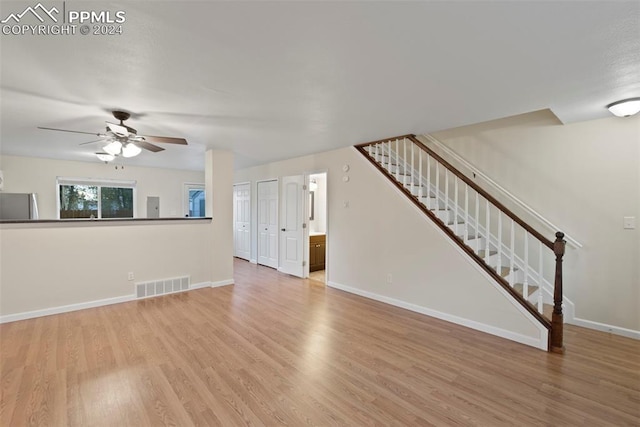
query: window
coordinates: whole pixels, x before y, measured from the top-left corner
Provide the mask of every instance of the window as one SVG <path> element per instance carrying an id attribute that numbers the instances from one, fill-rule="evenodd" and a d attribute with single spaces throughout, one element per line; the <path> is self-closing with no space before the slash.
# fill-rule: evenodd
<path id="1" fill-rule="evenodd" d="M 205 208 L 205 187 L 203 184 L 189 183 L 184 183 L 185 209 L 185 216 L 192 217 L 206 217 Z"/>
<path id="2" fill-rule="evenodd" d="M 71 219 L 94 218 L 102 219 L 115 218 L 133 218 L 135 209 L 135 181 L 114 181 L 67 178 L 58 178 L 57 182 L 59 207 L 58 212 L 59 219 Z"/>

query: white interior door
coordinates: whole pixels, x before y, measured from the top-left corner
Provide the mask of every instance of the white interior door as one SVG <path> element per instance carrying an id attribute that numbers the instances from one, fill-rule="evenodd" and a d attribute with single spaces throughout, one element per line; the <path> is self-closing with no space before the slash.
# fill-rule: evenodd
<path id="1" fill-rule="evenodd" d="M 290 176 L 282 178 L 282 187 L 280 209 L 280 266 L 279 271 L 299 277 L 303 277 L 304 271 L 303 261 L 304 229 L 304 175 Z"/>
<path id="2" fill-rule="evenodd" d="M 274 180 L 272 181 L 258 182 L 257 187 L 258 195 L 257 199 L 258 207 L 258 254 L 257 263 L 274 268 L 278 268 L 278 181 Z"/>
<path id="3" fill-rule="evenodd" d="M 234 202 L 234 256 L 248 260 L 250 259 L 250 184 L 242 184 L 234 185 L 234 190 L 233 194 Z"/>

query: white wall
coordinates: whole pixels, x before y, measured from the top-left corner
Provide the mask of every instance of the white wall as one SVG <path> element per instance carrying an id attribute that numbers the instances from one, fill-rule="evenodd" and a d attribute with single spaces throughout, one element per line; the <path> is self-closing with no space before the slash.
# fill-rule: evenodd
<path id="1" fill-rule="evenodd" d="M 4 174 L 5 183 L 3 191 L 7 193 L 18 192 L 38 193 L 38 206 L 41 219 L 57 219 L 56 204 L 56 177 L 95 178 L 117 180 L 135 180 L 137 184 L 136 191 L 137 217 L 146 218 L 146 196 L 156 196 L 160 198 L 160 217 L 173 217 L 184 216 L 183 207 L 183 184 L 187 182 L 204 183 L 204 173 L 196 171 L 127 166 L 123 169 L 115 169 L 114 165 L 97 162 L 83 162 L 2 155 L 0 159 L 0 169 Z"/>
<path id="2" fill-rule="evenodd" d="M 232 193 L 233 175 L 233 155 L 230 151 L 207 151 L 205 165 L 207 200 L 207 214 L 215 216 L 213 220 L 196 219 L 165 221 L 100 221 L 61 223 L 0 224 L 0 314 L 2 318 L 27 312 L 59 308 L 63 306 L 130 297 L 134 291 L 133 282 L 127 280 L 127 272 L 133 272 L 137 281 L 147 281 L 179 276 L 190 275 L 192 284 L 233 283 Z M 12 191 L 33 191 L 33 187 L 26 187 Z M 167 177 L 157 178 L 162 183 Z M 180 179 L 186 175 L 176 174 Z"/>
<path id="3" fill-rule="evenodd" d="M 605 119 L 562 125 L 549 110 L 538 112 L 466 127 L 435 133 L 435 137 L 584 245 L 582 249 L 566 248 L 564 292 L 575 304 L 577 323 L 606 330 L 611 326 L 640 332 L 640 230 L 623 230 L 623 216 L 634 216 L 640 220 L 640 117 Z M 553 232 L 537 225 L 539 229 L 552 238 Z M 518 207 L 510 206 L 520 214 Z M 505 201 L 498 193 L 494 195 Z"/>
<path id="4" fill-rule="evenodd" d="M 193 220 L 197 223 L 138 223 L 60 224 L 22 225 L 4 224 L 0 226 L 0 258 L 1 262 L 0 281 L 0 315 L 5 316 L 20 313 L 131 295 L 134 291 L 134 282 L 126 280 L 128 272 L 134 272 L 136 282 L 190 275 L 192 284 L 213 281 L 209 266 L 212 257 L 212 248 L 208 244 L 207 232 L 211 227 L 211 220 Z"/>
<path id="5" fill-rule="evenodd" d="M 458 321 L 464 324 L 529 343 L 544 340 L 536 322 L 522 313 L 517 305 L 500 291 L 491 279 L 479 272 L 477 266 L 460 253 L 456 245 L 428 219 L 408 202 L 371 164 L 352 148 L 337 150 L 236 171 L 234 182 L 252 182 L 252 230 L 256 229 L 256 180 L 327 170 L 328 237 L 327 244 L 327 272 L 330 285 L 398 304 Z M 252 235 L 252 258 L 256 258 L 256 237 Z M 348 174 L 341 171 L 344 164 L 351 165 Z M 347 183 L 342 180 L 345 174 L 351 178 Z M 392 283 L 387 282 L 388 275 L 392 276 Z"/>

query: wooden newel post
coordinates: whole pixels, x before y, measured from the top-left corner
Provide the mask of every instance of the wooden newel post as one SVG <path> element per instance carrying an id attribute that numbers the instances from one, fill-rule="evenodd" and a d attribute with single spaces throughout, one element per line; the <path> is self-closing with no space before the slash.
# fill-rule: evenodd
<path id="1" fill-rule="evenodd" d="M 565 246 L 564 233 L 557 232 L 553 248 L 556 258 L 555 269 L 554 292 L 554 306 L 552 316 L 551 345 L 550 351 L 557 353 L 564 353 L 563 338 L 563 313 L 562 309 L 563 295 L 563 277 L 562 270 L 563 256 L 565 252 Z"/>

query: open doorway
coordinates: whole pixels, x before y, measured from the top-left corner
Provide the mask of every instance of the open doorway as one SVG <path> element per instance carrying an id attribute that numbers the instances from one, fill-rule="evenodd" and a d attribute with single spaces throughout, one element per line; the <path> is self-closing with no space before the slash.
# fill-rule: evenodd
<path id="1" fill-rule="evenodd" d="M 309 174 L 308 179 L 309 198 L 308 202 L 309 224 L 309 279 L 326 285 L 326 260 L 327 224 L 327 173 Z"/>

